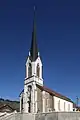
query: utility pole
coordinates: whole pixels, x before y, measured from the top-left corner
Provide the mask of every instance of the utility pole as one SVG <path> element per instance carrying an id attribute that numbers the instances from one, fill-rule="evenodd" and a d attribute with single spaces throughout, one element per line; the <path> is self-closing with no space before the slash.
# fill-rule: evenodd
<path id="1" fill-rule="evenodd" d="M 79 100 L 78 95 L 76 98 L 76 104 L 78 107 Z"/>

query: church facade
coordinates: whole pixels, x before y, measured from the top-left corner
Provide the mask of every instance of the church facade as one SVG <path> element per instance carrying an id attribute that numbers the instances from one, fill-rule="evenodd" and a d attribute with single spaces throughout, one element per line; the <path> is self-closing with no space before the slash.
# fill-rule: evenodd
<path id="1" fill-rule="evenodd" d="M 38 49 L 36 39 L 36 28 L 35 15 L 35 11 L 34 13 L 34 18 L 33 27 L 32 36 L 31 47 L 29 52 L 29 56 L 27 57 L 26 66 L 26 74 L 24 82 L 24 88 L 20 94 L 20 112 L 27 113 L 32 113 L 45 112 L 43 113 L 48 112 L 55 111 L 59 112 L 60 111 L 64 111 L 68 112 L 69 111 L 73 111 L 73 101 L 65 96 L 58 93 L 53 90 L 50 89 L 44 86 L 44 81 L 42 76 L 43 72 L 41 71 L 43 71 L 43 67 L 42 63 Z"/>

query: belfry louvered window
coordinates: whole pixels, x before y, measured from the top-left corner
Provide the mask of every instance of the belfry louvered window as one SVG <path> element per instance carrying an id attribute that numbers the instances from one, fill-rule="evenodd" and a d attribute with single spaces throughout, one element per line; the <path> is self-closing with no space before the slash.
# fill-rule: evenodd
<path id="1" fill-rule="evenodd" d="M 40 77 L 40 68 L 38 63 L 37 66 L 37 76 Z"/>
<path id="2" fill-rule="evenodd" d="M 28 77 L 31 77 L 32 75 L 32 67 L 31 63 L 29 63 L 28 70 Z"/>
<path id="3" fill-rule="evenodd" d="M 23 110 L 23 97 L 21 100 L 21 110 Z"/>

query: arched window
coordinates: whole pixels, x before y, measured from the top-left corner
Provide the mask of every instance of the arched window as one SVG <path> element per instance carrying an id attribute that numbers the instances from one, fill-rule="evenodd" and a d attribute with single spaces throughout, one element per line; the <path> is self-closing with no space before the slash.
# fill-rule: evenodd
<path id="1" fill-rule="evenodd" d="M 70 111 L 70 104 L 68 104 L 68 111 Z"/>
<path id="2" fill-rule="evenodd" d="M 28 87 L 28 94 L 27 92 L 28 96 L 28 100 L 29 98 L 28 103 L 28 111 L 30 114 L 31 110 L 31 94 L 32 86 L 30 84 Z"/>
<path id="3" fill-rule="evenodd" d="M 31 101 L 31 94 L 32 86 L 30 85 L 29 84 L 28 89 L 27 95 L 28 94 L 29 101 Z"/>
<path id="4" fill-rule="evenodd" d="M 29 62 L 28 71 L 28 77 L 31 77 L 32 75 L 32 66 Z"/>
<path id="5" fill-rule="evenodd" d="M 60 112 L 60 99 L 58 102 L 58 109 Z"/>
<path id="6" fill-rule="evenodd" d="M 37 76 L 40 77 L 40 68 L 38 63 L 37 66 Z"/>
<path id="7" fill-rule="evenodd" d="M 28 111 L 30 114 L 31 110 L 31 104 L 29 100 L 28 102 Z"/>
<path id="8" fill-rule="evenodd" d="M 21 100 L 21 110 L 23 110 L 23 97 Z"/>
<path id="9" fill-rule="evenodd" d="M 65 101 L 64 103 L 64 112 L 65 110 Z"/>

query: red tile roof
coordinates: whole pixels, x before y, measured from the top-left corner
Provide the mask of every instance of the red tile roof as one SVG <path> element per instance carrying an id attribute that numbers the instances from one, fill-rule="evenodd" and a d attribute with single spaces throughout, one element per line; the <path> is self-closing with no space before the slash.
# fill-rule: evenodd
<path id="1" fill-rule="evenodd" d="M 63 95 L 61 95 L 61 94 L 54 91 L 44 86 L 41 86 L 37 85 L 37 87 L 41 89 L 43 91 L 45 91 L 49 93 L 49 94 L 53 94 L 52 95 L 60 98 L 73 103 L 73 101 L 69 98 Z"/>

